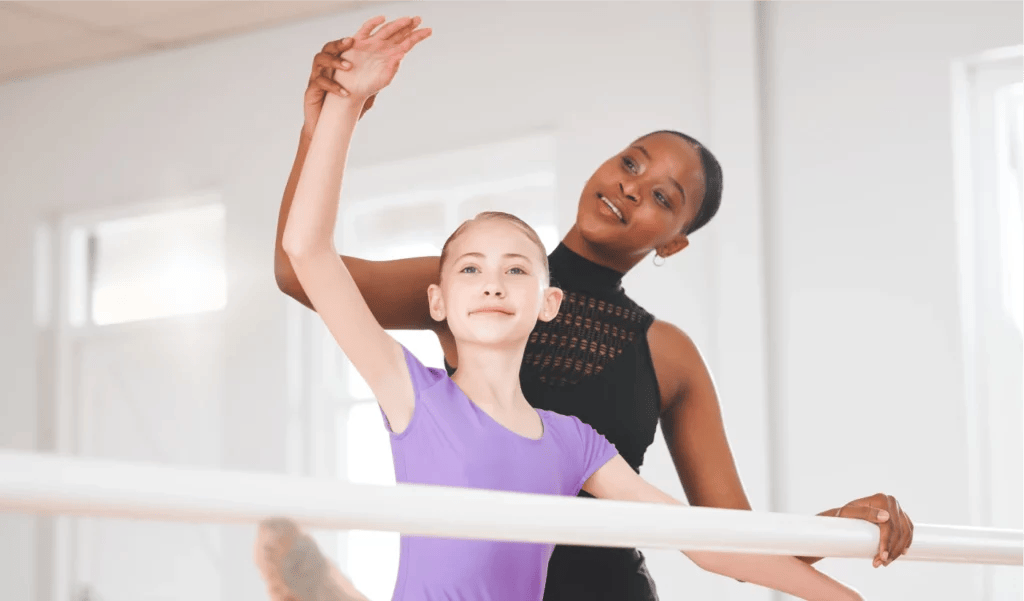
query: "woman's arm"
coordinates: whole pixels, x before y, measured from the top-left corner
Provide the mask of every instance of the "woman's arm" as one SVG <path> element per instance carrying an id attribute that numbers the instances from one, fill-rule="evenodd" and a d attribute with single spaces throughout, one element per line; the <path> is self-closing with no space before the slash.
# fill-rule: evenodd
<path id="1" fill-rule="evenodd" d="M 681 330 L 663 321 L 656 321 L 650 329 L 648 336 L 663 401 L 661 413 L 662 430 L 686 495 L 691 505 L 733 509 L 751 509 L 739 476 L 726 434 L 715 385 L 704 360 L 694 342 Z M 879 551 L 873 561 L 874 566 L 886 565 L 902 554 L 912 540 L 913 524 L 892 497 L 880 494 L 851 502 L 842 509 L 841 517 L 860 519 L 876 524 L 881 528 Z M 799 558 L 810 565 L 821 558 Z M 836 508 L 818 514 L 837 516 Z"/>
<path id="2" fill-rule="evenodd" d="M 287 181 L 279 211 L 279 217 L 275 242 L 275 276 L 280 289 L 305 305 L 311 306 L 297 279 L 282 245 L 283 234 L 299 177 L 309 149 L 309 144 L 321 113 L 326 95 L 333 94 L 344 97 L 350 94 L 334 79 L 336 69 L 344 71 L 351 68 L 351 63 L 341 58 L 342 53 L 352 48 L 354 42 L 353 38 L 347 37 L 326 43 L 322 50 L 314 56 L 313 64 L 304 97 L 303 108 L 304 120 L 300 135 L 298 149 Z M 363 113 L 372 105 L 372 97 L 364 102 Z"/>
<path id="3" fill-rule="evenodd" d="M 862 601 L 862 597 L 854 590 L 822 573 L 797 558 L 786 556 L 713 552 L 705 551 L 682 551 L 696 564 L 705 570 L 743 581 L 761 585 L 811 601 Z M 682 504 L 652 485 L 635 473 L 621 456 L 616 456 L 591 476 L 584 485 L 583 489 L 597 498 L 651 503 Z"/>
<path id="4" fill-rule="evenodd" d="M 348 270 L 334 248 L 333 238 L 343 174 L 352 137 L 365 98 L 390 83 L 401 58 L 413 44 L 429 35 L 429 31 L 411 34 L 401 41 L 390 37 L 409 23 L 409 18 L 387 24 L 371 36 L 372 31 L 383 21 L 379 18 L 367 22 L 356 36 L 354 67 L 347 81 L 351 97 L 328 96 L 310 143 L 308 155 L 302 168 L 282 240 L 282 245 L 309 299 L 342 349 L 372 390 L 394 431 L 402 431 L 412 417 L 413 392 L 402 349 L 385 331 L 374 317 Z"/>
<path id="5" fill-rule="evenodd" d="M 650 328 L 648 336 L 662 398 L 661 417 L 662 431 L 690 505 L 734 509 L 750 510 L 751 506 L 745 492 L 728 442 L 714 383 L 696 346 L 688 336 L 676 327 L 663 321 L 656 321 Z"/>
<path id="6" fill-rule="evenodd" d="M 426 289 L 438 281 L 439 257 L 422 257 L 385 261 L 370 261 L 342 255 L 342 260 L 377 320 L 385 329 L 427 329 L 436 330 L 442 326 L 430 317 Z M 307 307 L 315 310 L 283 246 L 283 239 L 300 174 L 304 165 L 312 136 L 306 137 L 305 131 L 301 138 L 295 160 L 281 204 L 275 246 L 274 270 L 276 282 L 280 290 Z"/>

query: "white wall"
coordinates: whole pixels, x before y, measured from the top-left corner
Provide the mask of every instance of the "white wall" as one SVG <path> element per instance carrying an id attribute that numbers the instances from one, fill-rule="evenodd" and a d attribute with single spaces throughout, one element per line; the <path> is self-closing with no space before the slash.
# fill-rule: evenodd
<path id="1" fill-rule="evenodd" d="M 919 523 L 969 524 L 967 442 L 958 301 L 952 134 L 951 62 L 991 48 L 1022 43 L 1020 3 L 825 3 L 793 2 L 773 4 L 768 61 L 768 247 L 773 393 L 779 435 L 781 510 L 809 512 L 855 496 L 883 491 L 896 495 Z M 971 566 L 907 564 L 875 573 L 863 562 L 837 562 L 836 573 L 859 583 L 869 598 L 977 599 L 971 585 Z"/>
<path id="2" fill-rule="evenodd" d="M 767 55 L 756 57 L 754 7 L 746 4 L 656 3 L 423 3 L 416 6 L 436 34 L 412 54 L 358 131 L 351 163 L 363 165 L 547 130 L 557 135 L 563 230 L 572 218 L 580 186 L 595 166 L 638 134 L 656 128 L 678 128 L 708 142 L 726 165 L 726 197 L 720 222 L 694 237 L 691 248 L 664 267 L 643 266 L 627 280 L 628 290 L 658 316 L 684 327 L 705 350 L 720 385 L 731 441 L 755 506 L 811 513 L 880 489 L 897 494 L 920 522 L 967 523 L 953 239 L 948 61 L 989 47 L 1021 42 L 1021 9 L 1016 3 L 774 3 Z M 48 449 L 46 401 L 36 404 L 31 272 L 32 226 L 45 216 L 216 189 L 228 205 L 229 299 L 227 329 L 224 467 L 283 471 L 286 467 L 286 302 L 273 285 L 270 254 L 279 199 L 296 143 L 309 60 L 325 41 L 350 33 L 371 13 L 360 11 L 173 51 L 0 86 L 0 176 L 4 335 L 0 340 L 0 376 L 7 385 L 1 407 L 0 446 Z M 848 577 L 873 599 L 972 599 L 968 569 L 904 564 L 869 574 L 864 562 L 826 562 L 827 569 Z M 5 516 L 0 521 L 0 579 L 6 599 L 36 599 L 33 521 Z M 750 587 L 702 574 L 668 552 L 651 555 L 662 598 L 764 599 Z M 233 528 L 224 546 L 230 598 L 264 598 L 250 559 L 251 528 Z M 678 495 L 681 491 L 661 442 L 651 453 L 643 474 Z M 762 62 L 769 94 L 765 112 L 754 101 Z"/>
<path id="3" fill-rule="evenodd" d="M 36 335 L 33 323 L 31 286 L 32 278 L 31 258 L 33 209 L 29 204 L 13 202 L 6 189 L 3 194 L 2 222 L 0 238 L 0 278 L 4 283 L 0 290 L 0 313 L 4 316 L 0 322 L 0 381 L 4 381 L 4 389 L 0 396 L 0 447 L 23 450 L 35 449 L 37 442 L 37 406 L 35 402 L 37 387 L 35 368 Z M 0 513 L 0 566 L 0 590 L 13 590 L 18 596 L 10 598 L 28 598 L 33 585 L 33 569 L 36 550 L 35 537 L 36 519 Z"/>

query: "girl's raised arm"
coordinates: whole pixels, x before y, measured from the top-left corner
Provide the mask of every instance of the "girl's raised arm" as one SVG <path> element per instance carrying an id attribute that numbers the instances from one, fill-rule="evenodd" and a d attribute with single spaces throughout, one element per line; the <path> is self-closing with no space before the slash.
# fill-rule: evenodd
<path id="1" fill-rule="evenodd" d="M 727 553 L 700 551 L 682 551 L 702 569 L 742 581 L 761 585 L 811 601 L 863 601 L 862 597 L 854 590 L 822 573 L 806 563 L 792 556 Z M 585 483 L 583 489 L 597 498 L 654 503 L 682 504 L 649 483 L 634 472 L 621 456 L 616 456 L 592 475 Z"/>
<path id="2" fill-rule="evenodd" d="M 297 186 L 282 239 L 282 246 L 306 295 L 344 352 L 371 388 L 394 431 L 403 431 L 411 418 L 413 407 L 413 391 L 402 348 L 383 328 L 371 311 L 348 269 L 334 247 L 333 238 L 343 174 L 353 133 L 365 100 L 390 83 L 401 59 L 415 44 L 428 36 L 429 29 L 402 33 L 412 20 L 407 18 L 396 20 L 373 32 L 383 21 L 382 17 L 367 22 L 356 35 L 350 58 L 354 66 L 345 76 L 344 85 L 351 95 L 346 98 L 328 95 L 316 126 Z"/>
<path id="3" fill-rule="evenodd" d="M 385 329 L 428 329 L 436 331 L 445 345 L 446 327 L 430 318 L 426 294 L 427 286 L 437 283 L 438 257 L 421 257 L 388 261 L 368 261 L 342 255 L 343 261 L 375 317 Z M 304 121 L 294 162 L 282 197 L 275 240 L 274 268 L 275 280 L 280 290 L 310 309 L 314 308 L 297 276 L 283 247 L 283 237 L 297 185 L 322 108 L 325 97 L 329 95 L 345 97 L 351 94 L 334 78 L 336 70 L 345 71 L 352 69 L 347 57 L 355 42 L 351 36 L 327 43 L 315 57 L 305 95 L 304 110 Z M 420 24 L 419 18 L 415 18 L 394 35 L 410 36 Z M 363 103 L 362 114 L 366 112 L 375 97 L 371 96 Z"/>

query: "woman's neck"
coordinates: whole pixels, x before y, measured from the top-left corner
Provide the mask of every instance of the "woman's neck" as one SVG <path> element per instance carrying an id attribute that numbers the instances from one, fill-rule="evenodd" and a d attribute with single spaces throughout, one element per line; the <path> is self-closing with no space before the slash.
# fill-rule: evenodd
<path id="1" fill-rule="evenodd" d="M 510 410 L 522 403 L 528 404 L 522 391 L 519 377 L 525 345 L 525 341 L 514 347 L 483 345 L 459 341 L 457 345 L 459 361 L 458 369 L 451 378 L 473 402 L 480 406 L 497 408 L 501 410 Z"/>
<path id="2" fill-rule="evenodd" d="M 618 272 L 623 275 L 627 273 L 644 258 L 644 254 L 633 257 L 625 257 L 614 254 L 588 242 L 584 239 L 575 223 L 562 240 L 561 243 L 578 255 L 594 263 Z"/>

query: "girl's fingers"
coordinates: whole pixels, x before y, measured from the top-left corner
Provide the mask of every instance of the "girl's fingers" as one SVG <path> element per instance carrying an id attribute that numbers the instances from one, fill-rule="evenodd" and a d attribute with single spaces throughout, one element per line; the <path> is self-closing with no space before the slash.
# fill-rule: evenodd
<path id="1" fill-rule="evenodd" d="M 427 38 L 432 34 L 432 30 L 429 28 L 425 28 L 413 32 L 400 46 L 403 52 L 408 52 L 417 44 Z"/>
<path id="2" fill-rule="evenodd" d="M 407 25 L 399 29 L 388 38 L 388 41 L 395 43 L 400 43 L 403 41 L 418 27 L 422 20 L 420 17 L 414 17 Z"/>
<path id="3" fill-rule="evenodd" d="M 403 17 L 384 25 L 380 30 L 373 34 L 373 37 L 382 40 L 386 40 L 389 38 L 402 28 L 408 26 L 412 19 L 409 17 Z"/>
<path id="4" fill-rule="evenodd" d="M 384 16 L 377 16 L 365 22 L 357 32 L 354 37 L 361 39 L 369 38 L 373 34 L 373 30 L 382 24 L 387 20 Z"/>

